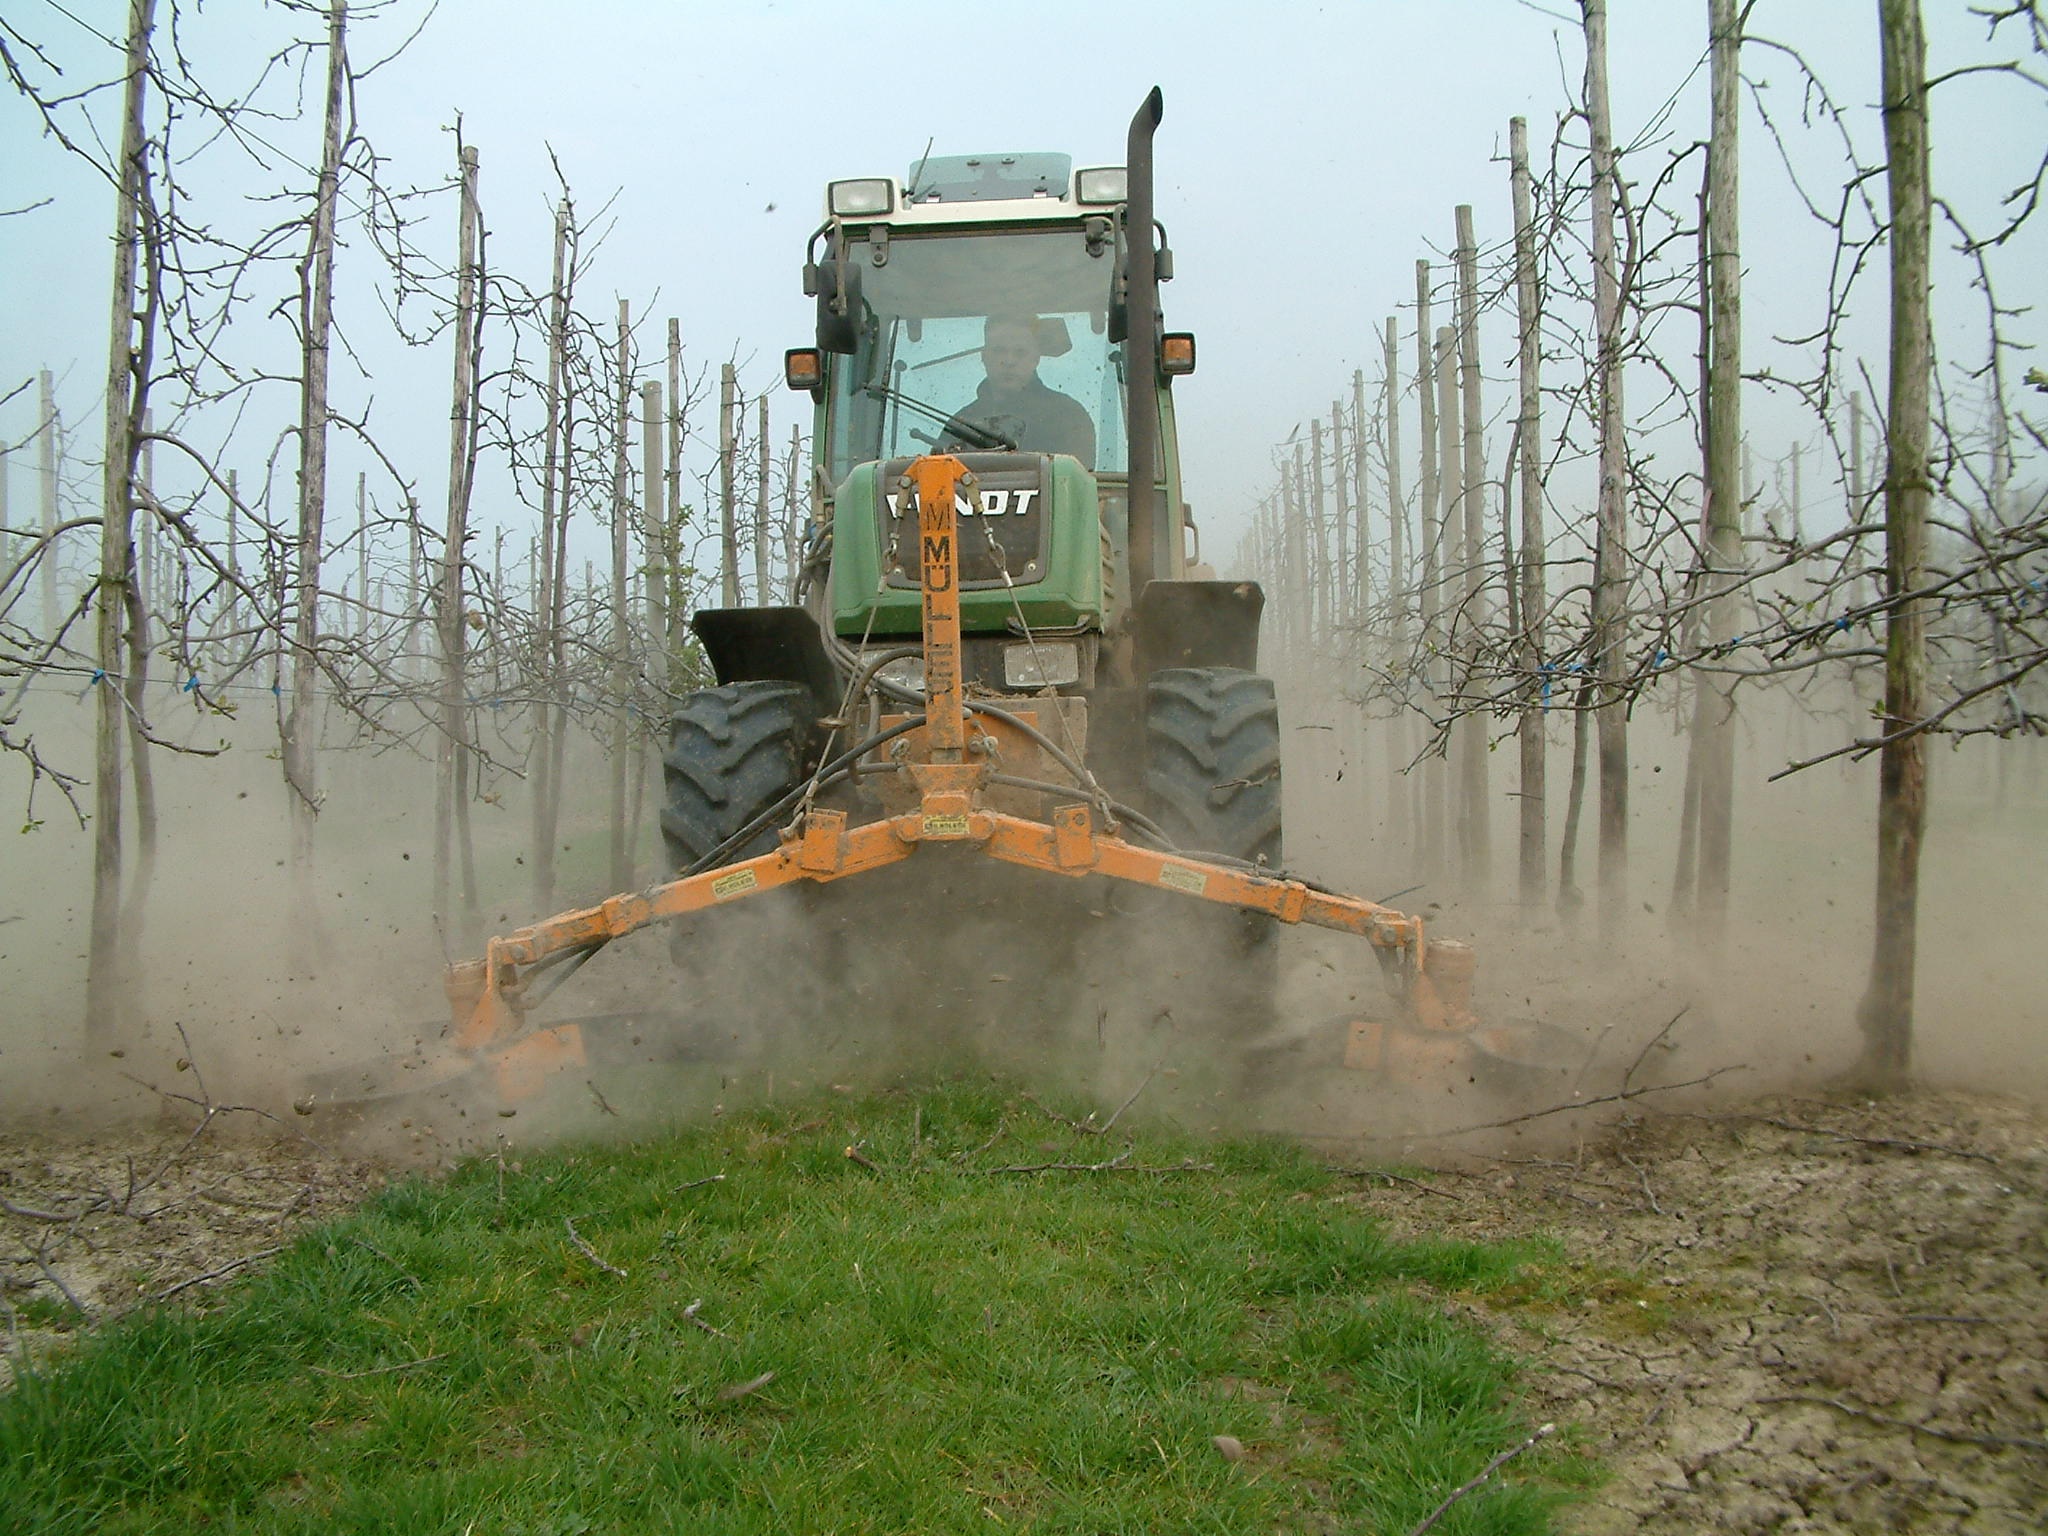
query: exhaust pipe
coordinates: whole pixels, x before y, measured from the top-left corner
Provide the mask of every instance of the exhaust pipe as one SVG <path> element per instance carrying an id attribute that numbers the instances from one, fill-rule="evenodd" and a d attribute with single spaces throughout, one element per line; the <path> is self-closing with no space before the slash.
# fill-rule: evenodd
<path id="1" fill-rule="evenodd" d="M 1131 599 L 1134 606 L 1156 574 L 1158 533 L 1155 501 L 1159 317 L 1154 239 L 1153 137 L 1163 113 L 1163 96 L 1155 85 L 1131 120 L 1127 136 L 1126 289 L 1127 540 Z"/>

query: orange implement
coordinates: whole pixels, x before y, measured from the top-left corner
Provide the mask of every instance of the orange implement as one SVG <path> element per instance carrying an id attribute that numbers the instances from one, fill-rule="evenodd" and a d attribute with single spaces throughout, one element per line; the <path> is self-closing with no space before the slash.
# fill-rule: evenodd
<path id="1" fill-rule="evenodd" d="M 456 1050 L 491 1062 L 507 1097 L 525 1096 L 549 1071 L 581 1060 L 582 1045 L 572 1026 L 532 1032 L 525 1021 L 527 977 L 542 962 L 592 948 L 656 922 L 737 902 L 797 881 L 832 882 L 907 859 L 930 843 L 960 844 L 1003 862 L 1071 878 L 1094 875 L 1362 937 L 1400 977 L 1415 1023 L 1427 1032 L 1461 1035 L 1471 1031 L 1472 950 L 1460 943 L 1426 940 L 1422 920 L 1365 899 L 1322 891 L 1300 880 L 1140 846 L 1098 827 L 1090 803 L 1062 804 L 1044 822 L 991 809 L 985 800 L 993 769 L 989 756 L 971 749 L 962 673 L 955 498 L 974 493 L 974 478 L 957 458 L 935 454 L 913 461 L 904 480 L 917 497 L 924 601 L 925 708 L 922 728 L 906 736 L 917 803 L 907 811 L 853 826 L 842 810 L 809 808 L 784 829 L 777 850 L 553 917 L 490 940 L 483 958 L 451 966 L 447 980 Z M 1378 1055 L 1376 1036 L 1354 1040 L 1354 1055 Z"/>

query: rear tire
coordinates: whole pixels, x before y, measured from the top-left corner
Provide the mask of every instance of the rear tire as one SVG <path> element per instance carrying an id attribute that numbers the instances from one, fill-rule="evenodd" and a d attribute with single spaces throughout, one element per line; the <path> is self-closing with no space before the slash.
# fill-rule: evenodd
<path id="1" fill-rule="evenodd" d="M 1146 689 L 1146 790 L 1151 814 L 1176 845 L 1189 852 L 1208 852 L 1277 870 L 1281 857 L 1281 760 L 1277 704 L 1271 679 L 1233 668 L 1184 668 L 1155 672 Z"/>
<path id="2" fill-rule="evenodd" d="M 1282 851 L 1281 756 L 1277 705 L 1272 680 L 1246 670 L 1219 668 L 1166 669 L 1151 676 L 1144 696 L 1146 809 L 1177 848 L 1192 855 L 1213 854 L 1278 873 Z M 1194 901 L 1194 912 L 1172 915 L 1181 949 L 1170 969 L 1179 984 L 1169 993 L 1176 1021 L 1191 1028 L 1191 1043 L 1225 1073 L 1218 1088 L 1228 1098 L 1239 1099 L 1261 1086 L 1251 1066 L 1261 1045 L 1272 1036 L 1279 1011 L 1279 925 L 1271 917 Z"/>
<path id="3" fill-rule="evenodd" d="M 813 704 L 807 688 L 795 683 L 754 680 L 703 690 L 683 698 L 674 714 L 664 764 L 665 798 L 661 827 L 671 871 L 678 874 L 697 863 L 804 781 L 815 729 Z M 731 863 L 774 850 L 777 832 L 772 823 L 720 857 L 719 864 Z"/>

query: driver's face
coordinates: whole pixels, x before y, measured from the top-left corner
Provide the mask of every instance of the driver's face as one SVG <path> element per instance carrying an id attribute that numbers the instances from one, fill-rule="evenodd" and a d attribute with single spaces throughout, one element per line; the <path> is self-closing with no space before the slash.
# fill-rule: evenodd
<path id="1" fill-rule="evenodd" d="M 1020 388 L 1034 377 L 1040 354 L 1034 338 L 1021 327 L 1004 326 L 990 330 L 981 354 L 988 380 L 1000 389 L 1013 390 Z"/>

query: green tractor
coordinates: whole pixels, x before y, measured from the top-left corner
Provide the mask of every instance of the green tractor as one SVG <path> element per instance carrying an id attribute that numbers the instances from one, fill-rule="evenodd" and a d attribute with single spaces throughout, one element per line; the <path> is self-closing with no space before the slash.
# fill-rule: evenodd
<path id="1" fill-rule="evenodd" d="M 1148 1029 L 1170 1015 L 1169 1050 L 1236 1076 L 1216 1092 L 1176 1066 L 1177 1090 L 1218 1097 L 1307 1040 L 1294 1065 L 1341 1065 L 1399 1081 L 1460 1080 L 1504 1045 L 1471 1014 L 1472 950 L 1425 934 L 1421 919 L 1290 876 L 1281 867 L 1281 758 L 1274 684 L 1256 671 L 1261 590 L 1202 568 L 1182 492 L 1171 382 L 1194 369 L 1193 337 L 1163 331 L 1157 291 L 1172 262 L 1153 212 L 1151 143 L 1162 109 L 1155 89 L 1132 121 L 1125 165 L 1074 169 L 1064 155 L 926 157 L 903 183 L 884 176 L 833 182 L 803 269 L 817 336 L 785 359 L 789 384 L 814 396 L 814 507 L 792 605 L 699 611 L 691 621 L 718 682 L 678 701 L 665 754 L 664 835 L 672 878 L 490 938 L 481 956 L 449 966 L 446 1041 L 388 1070 L 334 1072 L 313 1098 L 362 1101 L 472 1085 L 509 1107 L 563 1074 L 658 1059 L 761 1064 L 778 1060 L 777 1022 L 802 1021 L 801 1055 L 837 1056 L 849 1030 L 857 1056 L 927 1066 L 949 1031 L 969 1047 L 1020 1040 L 1042 1061 L 1088 1019 L 1103 1055 L 1108 1004 L 1137 1003 Z M 1287 1042 L 1274 1029 L 1278 927 L 1306 924 L 1364 940 L 1390 990 L 1393 1008 Z M 665 923 L 695 980 L 676 1008 L 545 1021 L 542 1005 L 577 968 L 620 936 Z"/>
<path id="2" fill-rule="evenodd" d="M 1195 368 L 1194 337 L 1163 330 L 1157 293 L 1172 259 L 1153 214 L 1151 145 L 1162 102 L 1154 89 L 1131 122 L 1126 165 L 1078 169 L 1057 153 L 926 157 L 908 175 L 833 181 L 802 272 L 816 309 L 815 344 L 786 354 L 787 383 L 814 397 L 812 519 L 793 606 L 703 610 L 692 619 L 718 683 L 679 701 L 667 751 L 663 832 L 673 872 L 685 876 L 769 851 L 797 805 L 819 799 L 874 816 L 899 808 L 886 755 L 834 764 L 841 751 L 923 704 L 922 593 L 914 507 L 902 481 L 913 458 L 954 453 L 977 483 L 958 503 L 961 674 L 1012 803 L 1027 815 L 1062 796 L 1092 800 L 1106 824 L 1159 845 L 1276 872 L 1281 860 L 1281 769 L 1274 684 L 1256 671 L 1262 593 L 1254 582 L 1216 581 L 1200 559 L 1181 484 L 1172 383 Z M 1237 1024 L 1272 991 L 1272 923 L 1250 914 L 1212 913 L 1226 927 Z M 946 904 L 972 907 L 998 900 L 970 880 Z M 909 906 L 932 905 L 929 870 L 909 894 Z"/>

